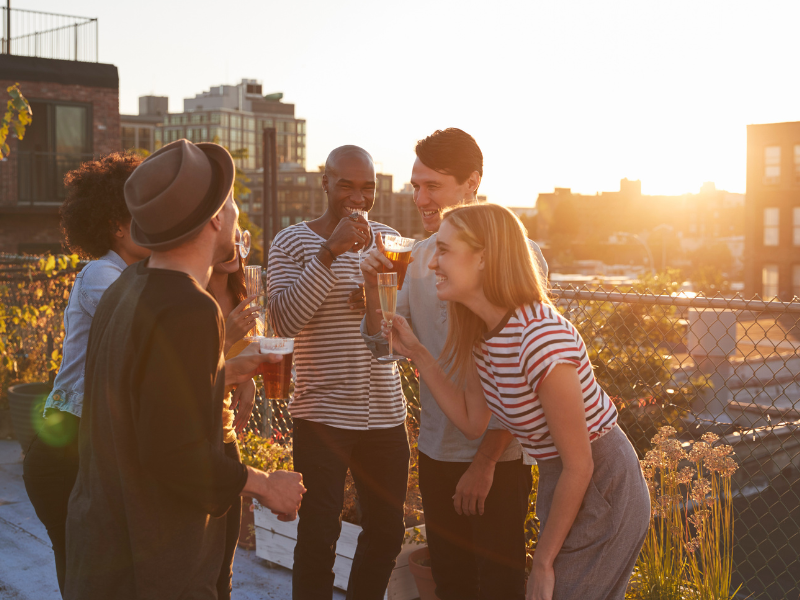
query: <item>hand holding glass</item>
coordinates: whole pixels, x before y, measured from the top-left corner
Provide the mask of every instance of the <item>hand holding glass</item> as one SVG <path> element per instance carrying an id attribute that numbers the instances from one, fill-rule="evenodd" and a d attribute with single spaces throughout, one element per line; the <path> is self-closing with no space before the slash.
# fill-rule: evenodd
<path id="1" fill-rule="evenodd" d="M 361 269 L 362 254 L 364 249 L 364 246 L 357 251 L 358 257 L 358 270 L 357 274 L 351 277 L 351 280 L 359 285 L 364 285 L 364 278 Z M 363 218 L 368 222 L 368 212 L 364 210 L 359 210 L 355 209 L 350 214 L 355 214 Z"/>
<path id="2" fill-rule="evenodd" d="M 387 322 L 389 330 L 388 342 L 389 348 L 389 354 L 376 359 L 382 363 L 392 363 L 401 360 L 405 360 L 405 356 L 393 354 L 391 328 L 396 311 L 397 291 L 398 287 L 397 285 L 398 273 L 378 273 L 377 275 L 379 298 L 384 321 Z"/>

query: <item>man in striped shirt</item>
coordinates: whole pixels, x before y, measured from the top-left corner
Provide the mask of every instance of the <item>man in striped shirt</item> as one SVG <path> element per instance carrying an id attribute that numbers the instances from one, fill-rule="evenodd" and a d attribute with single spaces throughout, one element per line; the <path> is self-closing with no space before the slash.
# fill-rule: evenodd
<path id="1" fill-rule="evenodd" d="M 520 445 L 495 418 L 483 438 L 471 442 L 449 421 L 437 404 L 425 382 L 420 381 L 421 422 L 419 440 L 419 481 L 437 596 L 443 600 L 523 599 L 525 592 L 525 549 L 524 526 L 532 483 L 530 466 L 525 464 Z M 403 287 L 398 293 L 397 313 L 409 320 L 416 336 L 437 359 L 444 348 L 448 326 L 447 304 L 437 299 L 435 274 L 427 268 L 434 251 L 443 208 L 475 202 L 483 171 L 483 154 L 472 136 L 459 129 L 451 128 L 433 134 L 417 144 L 411 182 L 414 189 L 414 199 L 426 230 L 433 233 L 432 237 L 415 245 Z M 377 357 L 389 350 L 380 333 L 381 316 L 374 311 L 378 304 L 374 271 L 380 267 L 381 253 L 373 252 L 363 261 L 368 311 L 361 330 L 365 340 Z M 538 246 L 530 242 L 535 256 L 546 277 L 547 268 Z"/>
<path id="2" fill-rule="evenodd" d="M 270 249 L 268 265 L 269 309 L 272 323 L 279 336 L 295 337 L 295 394 L 290 408 L 294 425 L 294 466 L 303 476 L 307 492 L 301 505 L 293 571 L 293 595 L 294 599 L 331 598 L 336 545 L 340 533 L 345 479 L 349 467 L 354 478 L 362 512 L 362 527 L 348 585 L 348 598 L 382 599 L 404 537 L 403 509 L 408 475 L 409 451 L 405 425 L 406 407 L 396 366 L 377 363 L 360 335 L 361 307 L 353 305 L 363 292 L 351 278 L 360 275 L 358 251 L 373 248 L 376 233 L 397 235 L 393 229 L 379 223 L 369 222 L 353 211 L 369 211 L 375 201 L 376 179 L 372 157 L 360 147 L 344 146 L 333 150 L 327 160 L 322 184 L 329 201 L 326 212 L 316 220 L 291 226 L 278 233 Z"/>

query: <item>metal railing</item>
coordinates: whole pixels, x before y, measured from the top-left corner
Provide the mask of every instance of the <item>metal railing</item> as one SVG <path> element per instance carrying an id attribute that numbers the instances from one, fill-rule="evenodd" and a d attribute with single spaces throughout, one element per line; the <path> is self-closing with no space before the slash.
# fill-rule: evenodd
<path id="1" fill-rule="evenodd" d="M 1 7 L 0 14 L 2 18 L 2 37 L 0 41 L 0 53 L 54 59 L 88 62 L 99 62 L 98 39 L 98 19 Z"/>
<path id="2" fill-rule="evenodd" d="M 6 161 L 0 162 L 0 205 L 14 205 L 61 204 L 65 198 L 66 190 L 63 183 L 66 173 L 79 167 L 82 163 L 93 159 L 93 153 L 68 153 L 21 151 L 12 152 Z"/>

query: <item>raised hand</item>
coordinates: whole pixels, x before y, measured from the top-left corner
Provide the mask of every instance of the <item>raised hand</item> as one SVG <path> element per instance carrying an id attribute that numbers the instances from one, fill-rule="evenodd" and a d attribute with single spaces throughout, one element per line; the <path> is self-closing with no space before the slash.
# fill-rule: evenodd
<path id="1" fill-rule="evenodd" d="M 413 360 L 415 354 L 422 346 L 420 342 L 413 332 L 406 319 L 399 315 L 395 315 L 393 319 L 391 331 L 393 344 L 392 352 L 402 355 Z M 382 321 L 381 325 L 383 337 L 388 340 L 390 331 L 387 321 Z M 382 313 L 379 309 L 377 312 Z"/>
<path id="2" fill-rule="evenodd" d="M 365 287 L 377 288 L 377 274 L 392 268 L 392 263 L 383 253 L 385 248 L 383 244 L 381 233 L 376 233 L 376 247 L 366 254 L 362 260 L 361 266 L 361 270 L 364 277 Z"/>
<path id="3" fill-rule="evenodd" d="M 226 338 L 225 340 L 226 350 L 242 338 L 255 326 L 259 311 L 259 306 L 248 307 L 249 304 L 258 298 L 258 295 L 253 295 L 246 298 L 235 308 L 231 312 L 226 320 Z"/>
<path id="4" fill-rule="evenodd" d="M 225 385 L 232 385 L 238 384 L 254 377 L 257 369 L 263 362 L 279 363 L 284 356 L 276 354 L 261 354 L 259 343 L 251 343 L 238 355 L 225 361 Z"/>
<path id="5" fill-rule="evenodd" d="M 345 217 L 340 220 L 333 232 L 326 242 L 334 256 L 338 256 L 350 250 L 357 251 L 364 248 L 369 241 L 370 231 L 368 222 L 362 217 L 358 216 L 357 218 Z"/>

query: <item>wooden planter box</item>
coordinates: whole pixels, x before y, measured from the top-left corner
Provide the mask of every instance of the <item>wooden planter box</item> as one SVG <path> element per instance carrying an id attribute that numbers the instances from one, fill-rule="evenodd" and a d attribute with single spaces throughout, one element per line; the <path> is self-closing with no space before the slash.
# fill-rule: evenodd
<path id="1" fill-rule="evenodd" d="M 267 509 L 254 502 L 254 510 L 256 537 L 256 556 L 289 569 L 293 568 L 293 557 L 297 534 L 297 520 L 290 522 L 281 522 Z M 414 578 L 408 567 L 408 556 L 421 546 L 406 541 L 397 559 L 397 563 L 392 573 L 385 596 L 385 600 L 411 600 L 419 597 Z M 336 548 L 336 558 L 333 570 L 335 575 L 334 587 L 346 591 L 347 585 L 361 527 L 343 521 L 341 533 Z M 424 534 L 425 526 L 420 524 L 419 528 Z M 413 528 L 406 530 L 413 532 Z"/>

